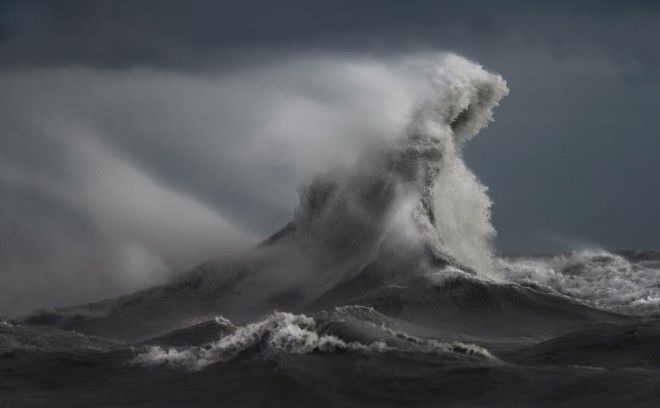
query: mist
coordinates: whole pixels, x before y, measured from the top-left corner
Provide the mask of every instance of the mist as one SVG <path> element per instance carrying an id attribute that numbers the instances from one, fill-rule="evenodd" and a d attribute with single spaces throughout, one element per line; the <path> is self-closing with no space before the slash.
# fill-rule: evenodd
<path id="1" fill-rule="evenodd" d="M 297 188 L 328 169 L 353 166 L 365 150 L 395 141 L 409 124 L 411 111 L 430 94 L 428 80 L 418 66 L 427 57 L 423 54 L 384 59 L 361 59 L 315 55 L 300 56 L 246 70 L 192 74 L 150 69 L 136 69 L 117 72 L 81 67 L 1 71 L 0 88 L 9 108 L 0 113 L 5 133 L 0 142 L 0 186 L 3 190 L 0 265 L 2 276 L 0 312 L 10 314 L 26 312 L 36 308 L 74 304 L 109 297 L 167 281 L 206 260 L 245 251 L 290 221 L 298 201 Z"/>

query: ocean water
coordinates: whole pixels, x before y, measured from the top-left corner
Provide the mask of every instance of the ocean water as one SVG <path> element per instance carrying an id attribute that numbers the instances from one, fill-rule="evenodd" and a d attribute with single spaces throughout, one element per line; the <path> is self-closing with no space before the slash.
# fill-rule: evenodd
<path id="1" fill-rule="evenodd" d="M 253 250 L 224 259 L 206 262 L 168 283 L 114 299 L 73 307 L 50 309 L 8 318 L 0 322 L 0 407 L 86 407 L 115 406 L 146 407 L 376 407 L 649 406 L 660 406 L 660 252 L 592 249 L 545 256 L 498 256 L 491 245 L 495 232 L 490 222 L 491 203 L 486 188 L 462 161 L 461 147 L 492 120 L 492 111 L 509 91 L 503 78 L 453 54 L 411 61 L 406 68 L 424 81 L 428 89 L 412 107 L 409 123 L 400 138 L 362 151 L 353 166 L 321 173 L 300 188 L 300 203 L 291 222 Z"/>
<path id="2" fill-rule="evenodd" d="M 660 310 L 651 299 L 657 298 L 660 254 L 653 252 L 616 254 L 599 251 L 530 259 L 522 257 L 497 260 L 507 266 L 510 279 L 498 282 L 481 280 L 471 276 L 455 275 L 438 282 L 435 275 L 392 284 L 379 279 L 379 271 L 368 268 L 306 310 L 264 312 L 263 317 L 240 323 L 219 316 L 193 324 L 195 306 L 186 301 L 192 294 L 187 282 L 106 302 L 103 312 L 98 305 L 36 314 L 20 322 L 0 324 L 0 398 L 6 406 L 350 406 L 657 406 L 660 398 Z M 603 267 L 637 275 L 633 292 L 626 287 L 619 295 L 603 282 L 604 290 L 589 280 Z M 166 324 L 143 329 L 141 324 L 157 314 L 177 317 L 168 333 Z M 231 285 L 221 285 L 217 297 L 237 289 Z"/>

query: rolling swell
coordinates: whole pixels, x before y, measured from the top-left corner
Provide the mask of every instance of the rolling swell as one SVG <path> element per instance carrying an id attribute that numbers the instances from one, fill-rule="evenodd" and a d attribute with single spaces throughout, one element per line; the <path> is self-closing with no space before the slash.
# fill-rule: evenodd
<path id="1" fill-rule="evenodd" d="M 317 308 L 329 307 L 335 297 L 348 304 L 359 304 L 369 306 L 389 315 L 431 328 L 444 335 L 453 337 L 459 334 L 464 337 L 516 337 L 547 338 L 601 322 L 617 322 L 626 321 L 623 317 L 611 312 L 596 309 L 578 300 L 563 296 L 545 288 L 511 282 L 501 283 L 484 281 L 471 276 L 458 275 L 451 277 L 443 276 L 443 282 L 430 282 L 425 279 L 410 280 L 404 284 L 384 285 L 352 296 L 339 288 L 318 301 Z M 346 282 L 348 287 L 352 286 L 352 282 Z"/>
<path id="2" fill-rule="evenodd" d="M 377 401 L 382 406 L 418 405 L 433 406 L 442 400 L 445 405 L 509 406 L 513 403 L 538 406 L 583 406 L 597 403 L 601 406 L 654 406 L 660 379 L 653 362 L 657 354 L 658 322 L 627 325 L 603 325 L 597 329 L 579 332 L 540 343 L 496 344 L 498 358 L 479 346 L 414 336 L 407 332 L 410 323 L 363 307 L 349 306 L 311 316 L 278 313 L 252 325 L 234 326 L 223 318 L 203 323 L 139 345 L 113 343 L 109 346 L 75 347 L 67 349 L 29 350 L 20 347 L 0 354 L 1 399 L 12 406 L 92 406 L 105 405 L 174 406 L 208 406 L 220 403 L 239 406 L 368 406 Z M 57 329 L 31 327 L 32 334 L 59 337 Z M 215 337 L 213 341 L 199 343 L 200 335 Z"/>

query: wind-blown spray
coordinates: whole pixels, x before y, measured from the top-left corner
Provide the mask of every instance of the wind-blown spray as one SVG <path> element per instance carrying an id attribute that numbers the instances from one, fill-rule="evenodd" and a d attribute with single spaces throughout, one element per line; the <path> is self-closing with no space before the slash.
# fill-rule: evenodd
<path id="1" fill-rule="evenodd" d="M 406 72 L 424 81 L 428 89 L 417 97 L 406 128 L 397 138 L 372 147 L 361 154 L 354 166 L 333 170 L 317 176 L 300 189 L 300 201 L 293 222 L 269 240 L 267 246 L 290 247 L 314 260 L 315 278 L 319 281 L 341 279 L 376 261 L 384 269 L 398 269 L 404 263 L 408 272 L 432 264 L 451 264 L 476 273 L 488 274 L 492 272 L 491 240 L 495 233 L 490 223 L 490 202 L 486 189 L 466 166 L 461 157 L 462 146 L 491 120 L 492 110 L 509 91 L 503 79 L 460 57 L 450 54 L 443 56 L 404 62 Z"/>

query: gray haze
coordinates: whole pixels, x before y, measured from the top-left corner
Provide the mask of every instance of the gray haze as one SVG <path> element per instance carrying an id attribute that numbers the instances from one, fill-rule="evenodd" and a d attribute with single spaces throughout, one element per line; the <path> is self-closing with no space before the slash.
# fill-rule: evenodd
<path id="1" fill-rule="evenodd" d="M 611 1 L 575 2 L 301 1 L 179 1 L 0 1 L 0 294 L 0 314 L 25 311 L 31 308 L 88 301 L 133 290 L 164 280 L 202 260 L 251 246 L 290 220 L 299 183 L 330 166 L 351 162 L 365 145 L 390 136 L 401 127 L 417 84 L 394 67 L 405 56 L 448 50 L 469 58 L 507 79 L 511 92 L 495 112 L 495 122 L 466 147 L 466 161 L 490 190 L 499 251 L 552 251 L 587 246 L 614 248 L 660 248 L 660 192 L 656 179 L 660 171 L 660 118 L 656 113 L 660 88 L 660 9 L 652 2 Z"/>

